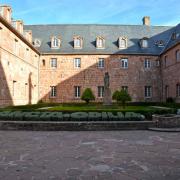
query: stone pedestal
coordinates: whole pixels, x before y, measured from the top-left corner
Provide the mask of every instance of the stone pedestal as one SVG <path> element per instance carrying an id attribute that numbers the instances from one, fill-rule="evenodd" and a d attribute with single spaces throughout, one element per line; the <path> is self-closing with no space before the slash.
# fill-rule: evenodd
<path id="1" fill-rule="evenodd" d="M 103 105 L 107 105 L 106 106 L 112 105 L 112 101 L 111 92 L 110 88 L 105 88 L 104 93 Z"/>

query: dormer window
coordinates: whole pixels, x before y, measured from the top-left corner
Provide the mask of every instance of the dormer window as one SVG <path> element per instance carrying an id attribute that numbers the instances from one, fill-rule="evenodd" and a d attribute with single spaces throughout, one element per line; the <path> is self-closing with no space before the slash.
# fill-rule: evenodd
<path id="1" fill-rule="evenodd" d="M 105 39 L 102 37 L 97 37 L 96 40 L 96 48 L 102 49 L 105 48 Z"/>
<path id="2" fill-rule="evenodd" d="M 148 46 L 148 38 L 144 37 L 145 38 L 141 39 L 140 44 L 142 48 L 147 48 Z"/>
<path id="3" fill-rule="evenodd" d="M 119 47 L 120 49 L 124 49 L 127 48 L 127 38 L 123 37 L 120 37 L 119 40 Z"/>
<path id="4" fill-rule="evenodd" d="M 163 40 L 159 40 L 161 41 L 157 41 L 156 43 L 158 47 L 164 47 L 164 43 L 165 44 Z"/>
<path id="5" fill-rule="evenodd" d="M 74 48 L 77 49 L 81 49 L 82 47 L 83 41 L 82 37 L 78 36 L 77 36 L 75 37 L 74 38 Z"/>
<path id="6" fill-rule="evenodd" d="M 34 42 L 34 46 L 36 47 L 40 47 L 41 45 L 41 41 L 39 39 L 35 39 Z"/>
<path id="7" fill-rule="evenodd" d="M 51 40 L 51 48 L 57 49 L 60 48 L 61 43 L 60 38 L 54 37 L 52 37 Z"/>

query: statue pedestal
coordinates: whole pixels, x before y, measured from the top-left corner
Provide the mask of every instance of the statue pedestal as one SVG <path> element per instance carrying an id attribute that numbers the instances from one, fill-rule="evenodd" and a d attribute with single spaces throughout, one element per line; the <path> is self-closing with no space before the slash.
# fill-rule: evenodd
<path id="1" fill-rule="evenodd" d="M 108 105 L 112 105 L 112 101 L 111 92 L 110 88 L 105 89 L 107 88 L 105 88 L 104 93 L 103 105 L 110 106 Z"/>

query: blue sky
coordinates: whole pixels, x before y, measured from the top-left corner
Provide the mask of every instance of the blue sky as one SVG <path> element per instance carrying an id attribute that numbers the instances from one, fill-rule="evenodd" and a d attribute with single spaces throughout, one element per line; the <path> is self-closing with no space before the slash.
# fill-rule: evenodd
<path id="1" fill-rule="evenodd" d="M 23 19 L 26 24 L 58 24 L 56 23 L 65 24 L 122 24 L 142 24 L 142 17 L 146 15 L 150 16 L 151 18 L 152 25 L 175 25 L 180 23 L 180 0 L 1 0 L 0 3 L 3 4 L 10 4 L 13 8 L 13 15 L 14 19 Z"/>

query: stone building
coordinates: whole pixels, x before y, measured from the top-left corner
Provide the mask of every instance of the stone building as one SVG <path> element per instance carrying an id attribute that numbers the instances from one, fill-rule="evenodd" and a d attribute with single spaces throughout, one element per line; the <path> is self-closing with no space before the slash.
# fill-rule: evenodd
<path id="1" fill-rule="evenodd" d="M 40 100 L 47 102 L 79 102 L 81 94 L 85 88 L 90 87 L 93 91 L 96 97 L 96 101 L 102 101 L 103 98 L 104 84 L 103 80 L 105 72 L 109 72 L 110 78 L 110 87 L 112 92 L 122 88 L 126 89 L 132 97 L 132 100 L 137 102 L 146 101 L 165 101 L 167 97 L 172 97 L 179 101 L 180 93 L 180 24 L 174 27 L 166 26 L 150 26 L 150 17 L 143 17 L 143 25 L 97 25 L 93 24 L 89 25 L 24 25 L 21 20 L 12 21 L 11 16 L 12 11 L 10 6 L 0 6 L 0 105 L 7 105 L 12 104 L 16 105 L 32 103 L 36 103 Z"/>

